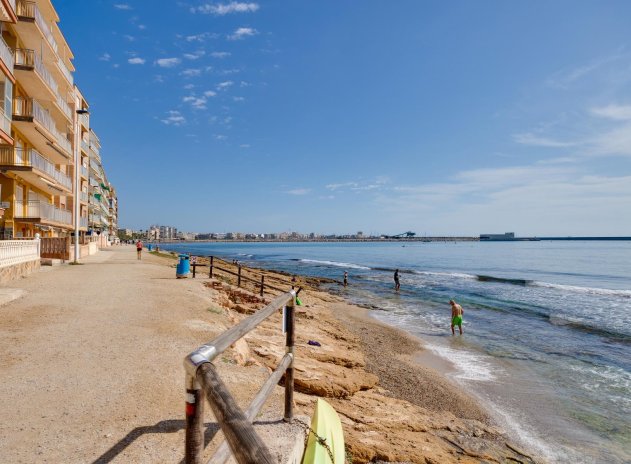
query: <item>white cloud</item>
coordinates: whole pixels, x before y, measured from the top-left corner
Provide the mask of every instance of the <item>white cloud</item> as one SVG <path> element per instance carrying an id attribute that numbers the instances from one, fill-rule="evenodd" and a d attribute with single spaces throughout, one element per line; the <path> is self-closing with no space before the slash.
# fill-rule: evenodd
<path id="1" fill-rule="evenodd" d="M 232 81 L 225 81 L 218 84 L 217 87 L 218 90 L 225 90 L 232 86 L 235 83 Z"/>
<path id="2" fill-rule="evenodd" d="M 207 99 L 204 97 L 188 96 L 183 98 L 183 102 L 188 103 L 195 109 L 197 110 L 206 109 L 206 105 Z"/>
<path id="3" fill-rule="evenodd" d="M 111 55 L 109 53 L 105 53 L 99 57 L 100 62 L 101 61 L 105 61 L 107 62 L 111 60 Z"/>
<path id="4" fill-rule="evenodd" d="M 213 137 L 217 140 L 226 140 L 228 137 L 226 135 L 220 134 L 213 134 Z"/>
<path id="5" fill-rule="evenodd" d="M 259 9 L 259 5 L 256 3 L 249 3 L 232 1 L 232 2 L 225 4 L 213 4 L 209 3 L 196 7 L 191 8 L 190 11 L 194 13 L 211 14 L 219 16 L 234 13 L 240 13 L 255 12 Z"/>
<path id="6" fill-rule="evenodd" d="M 598 117 L 614 120 L 623 121 L 627 120 L 631 120 L 631 105 L 621 105 L 611 104 L 604 107 L 600 107 L 592 108 L 591 111 L 592 114 Z"/>
<path id="7" fill-rule="evenodd" d="M 190 90 L 196 87 L 195 86 L 194 84 L 186 84 L 183 88 L 186 90 Z"/>
<path id="8" fill-rule="evenodd" d="M 146 30 L 146 26 L 142 24 L 139 24 L 138 27 L 139 30 Z"/>
<path id="9" fill-rule="evenodd" d="M 188 68 L 190 69 L 185 69 L 185 70 L 181 72 L 181 75 L 188 77 L 195 77 L 201 75 L 201 71 L 200 69 Z"/>
<path id="10" fill-rule="evenodd" d="M 171 68 L 176 66 L 182 62 L 179 58 L 162 58 L 156 60 L 155 63 L 157 65 L 164 68 Z"/>
<path id="11" fill-rule="evenodd" d="M 545 137 L 542 137 L 532 133 L 522 133 L 513 135 L 513 138 L 517 143 L 525 145 L 545 147 L 554 148 L 559 148 L 576 146 L 578 144 L 574 142 L 568 142 L 560 141 Z"/>
<path id="12" fill-rule="evenodd" d="M 142 58 L 138 57 L 132 57 L 134 58 L 129 58 L 128 61 L 129 64 L 136 65 L 141 64 L 139 65 L 145 64 L 146 60 Z"/>
<path id="13" fill-rule="evenodd" d="M 185 39 L 188 42 L 203 42 L 207 40 L 217 38 L 219 34 L 208 32 L 207 32 L 199 34 L 186 36 Z"/>
<path id="14" fill-rule="evenodd" d="M 237 29 L 236 29 L 233 34 L 229 35 L 228 38 L 230 40 L 240 40 L 245 38 L 254 36 L 258 34 L 258 31 L 255 29 L 247 27 L 241 27 Z"/>
<path id="15" fill-rule="evenodd" d="M 211 55 L 213 58 L 217 58 L 222 59 L 227 57 L 231 55 L 231 53 L 227 52 L 220 52 L 214 51 L 216 52 L 212 52 Z"/>
<path id="16" fill-rule="evenodd" d="M 242 148 L 246 149 L 251 147 L 251 145 L 249 144 L 240 144 L 239 147 Z"/>
<path id="17" fill-rule="evenodd" d="M 134 42 L 136 40 L 134 36 L 129 35 L 125 34 L 127 35 L 123 35 L 124 38 L 130 42 Z"/>
<path id="18" fill-rule="evenodd" d="M 491 231 L 514 231 L 519 235 L 611 235 L 620 234 L 631 227 L 631 219 L 622 218 L 631 197 L 631 176 L 609 176 L 586 174 L 575 166 L 553 167 L 542 165 L 522 166 L 471 170 L 457 173 L 447 182 L 395 187 L 377 192 L 374 207 L 379 209 L 383 220 L 388 220 L 393 228 L 398 229 L 422 227 L 433 234 L 474 235 Z"/>
<path id="19" fill-rule="evenodd" d="M 213 97 L 217 95 L 218 94 L 214 91 L 210 90 L 204 92 L 204 96 L 209 97 Z"/>
<path id="20" fill-rule="evenodd" d="M 183 125 L 186 121 L 186 119 L 181 114 L 179 111 L 172 110 L 167 112 L 168 116 L 160 121 L 164 123 L 164 124 L 169 125 L 179 126 Z"/>
<path id="21" fill-rule="evenodd" d="M 205 55 L 205 51 L 203 50 L 199 50 L 193 53 L 185 53 L 183 56 L 187 59 L 192 60 L 196 60 L 200 58 Z"/>
<path id="22" fill-rule="evenodd" d="M 293 189 L 286 191 L 285 192 L 285 193 L 298 196 L 306 195 L 311 192 L 311 189 L 303 188 L 295 188 L 297 189 Z"/>
<path id="23" fill-rule="evenodd" d="M 234 98 L 233 96 L 233 101 L 237 102 L 241 102 L 245 101 L 245 98 L 240 96 L 235 96 Z"/>
<path id="24" fill-rule="evenodd" d="M 132 10 L 132 7 L 128 4 L 113 4 L 114 8 L 121 10 Z"/>

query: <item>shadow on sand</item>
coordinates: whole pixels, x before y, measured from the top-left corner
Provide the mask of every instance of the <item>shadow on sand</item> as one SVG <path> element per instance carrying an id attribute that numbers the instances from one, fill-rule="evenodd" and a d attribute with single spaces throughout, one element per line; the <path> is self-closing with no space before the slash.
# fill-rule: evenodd
<path id="1" fill-rule="evenodd" d="M 112 461 L 137 439 L 146 434 L 165 433 L 174 433 L 185 429 L 185 420 L 163 420 L 153 425 L 137 427 L 132 430 L 123 438 L 94 461 L 92 464 L 106 464 Z M 220 429 L 218 423 L 205 423 L 204 442 L 204 447 L 206 447 Z M 184 463 L 184 458 L 179 462 Z M 182 449 L 184 449 L 184 443 L 182 443 Z"/>

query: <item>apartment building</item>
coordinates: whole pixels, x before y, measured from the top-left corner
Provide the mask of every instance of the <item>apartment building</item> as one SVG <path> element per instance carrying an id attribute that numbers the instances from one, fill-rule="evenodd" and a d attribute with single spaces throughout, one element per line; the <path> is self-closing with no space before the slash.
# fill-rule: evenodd
<path id="1" fill-rule="evenodd" d="M 109 188 L 107 199 L 103 199 L 106 221 L 90 224 L 91 197 L 98 193 L 92 186 L 92 163 L 94 151 L 100 167 L 99 143 L 89 126 L 88 104 L 73 80 L 73 54 L 58 26 L 59 18 L 50 0 L 0 0 L 0 93 L 3 97 L 0 107 L 0 206 L 5 212 L 0 221 L 0 238 L 34 237 L 36 233 L 43 237 L 72 236 L 76 225 L 81 235 L 89 234 L 93 231 L 109 231 L 112 213 L 111 204 L 118 204 L 112 199 L 113 189 L 107 181 L 101 167 L 94 170 L 100 184 Z"/>

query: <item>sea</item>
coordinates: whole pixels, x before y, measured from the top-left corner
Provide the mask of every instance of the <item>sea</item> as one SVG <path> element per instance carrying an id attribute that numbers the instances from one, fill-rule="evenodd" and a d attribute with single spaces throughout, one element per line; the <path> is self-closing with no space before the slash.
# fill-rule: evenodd
<path id="1" fill-rule="evenodd" d="M 246 265 L 342 281 L 344 270 L 349 272 L 349 285 L 328 284 L 327 289 L 354 303 L 367 307 L 375 318 L 422 338 L 429 353 L 445 360 L 446 375 L 480 400 L 509 434 L 511 439 L 549 462 L 604 463 L 631 463 L 631 241 L 533 241 L 529 242 L 429 242 L 293 243 L 190 243 L 164 244 L 160 248 L 200 255 L 211 255 L 238 260 Z M 455 299 L 464 309 L 463 335 L 451 336 L 449 299 Z M 400 271 L 401 291 L 394 292 L 393 272 Z"/>

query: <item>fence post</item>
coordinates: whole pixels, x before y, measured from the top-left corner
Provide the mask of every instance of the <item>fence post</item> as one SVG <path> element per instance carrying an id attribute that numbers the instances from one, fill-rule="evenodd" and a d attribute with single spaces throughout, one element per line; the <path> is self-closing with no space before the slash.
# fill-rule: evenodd
<path id="1" fill-rule="evenodd" d="M 291 362 L 285 374 L 285 402 L 284 421 L 289 422 L 293 421 L 293 404 L 294 382 L 294 365 L 295 325 L 295 307 L 296 293 L 292 290 L 293 298 L 286 304 L 286 352 L 292 355 Z"/>
<path id="2" fill-rule="evenodd" d="M 186 421 L 185 444 L 185 464 L 202 464 L 202 458 L 204 445 L 203 416 L 203 398 L 200 385 L 195 378 L 188 375 L 186 377 Z"/>
<path id="3" fill-rule="evenodd" d="M 261 279 L 260 296 L 263 297 L 264 295 L 264 282 L 265 276 L 263 275 L 262 274 Z"/>
<path id="4" fill-rule="evenodd" d="M 195 278 L 196 276 L 196 264 L 192 264 L 193 271 L 192 274 L 192 278 Z"/>
<path id="5" fill-rule="evenodd" d="M 213 264 L 214 256 L 210 256 L 209 273 L 209 278 L 213 279 Z"/>
<path id="6" fill-rule="evenodd" d="M 238 287 L 241 287 L 241 267 L 239 264 L 238 269 Z"/>

